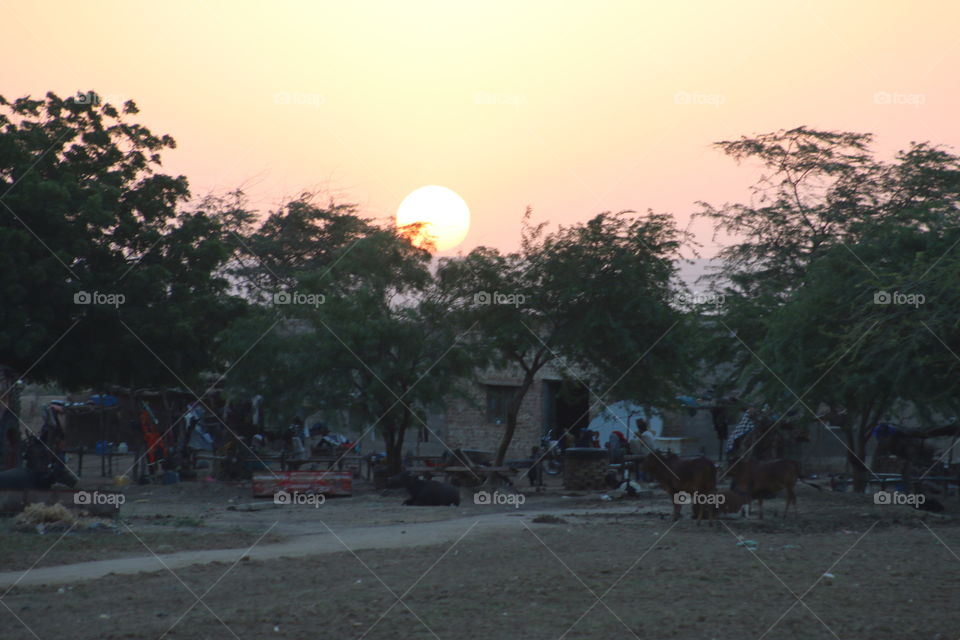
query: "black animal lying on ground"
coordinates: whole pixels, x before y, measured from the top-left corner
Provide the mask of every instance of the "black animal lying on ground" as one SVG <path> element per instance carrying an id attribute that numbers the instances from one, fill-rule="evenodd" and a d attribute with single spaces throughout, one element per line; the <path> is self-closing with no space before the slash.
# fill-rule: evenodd
<path id="1" fill-rule="evenodd" d="M 422 480 L 409 472 L 405 471 L 388 479 L 386 484 L 387 488 L 396 488 L 405 487 L 410 494 L 410 498 L 404 501 L 403 505 L 424 506 L 440 506 L 455 505 L 460 506 L 460 490 L 452 485 L 431 480 Z"/>
<path id="2" fill-rule="evenodd" d="M 51 488 L 53 484 L 59 483 L 72 487 L 76 485 L 76 480 L 65 473 L 60 473 L 56 470 L 46 470 L 38 471 L 20 467 L 0 472 L 0 489 L 37 489 L 46 490 Z"/>
<path id="3" fill-rule="evenodd" d="M 23 458 L 26 465 L 17 467 L 0 472 L 0 489 L 38 489 L 45 490 L 49 489 L 55 484 L 61 484 L 71 487 L 77 486 L 77 478 L 59 459 L 55 458 L 51 451 L 36 436 L 32 436 L 27 439 Z"/>
<path id="4" fill-rule="evenodd" d="M 925 495 L 924 503 L 916 505 L 915 509 L 937 513 L 941 513 L 944 511 L 944 507 L 942 503 L 934 498 Z"/>

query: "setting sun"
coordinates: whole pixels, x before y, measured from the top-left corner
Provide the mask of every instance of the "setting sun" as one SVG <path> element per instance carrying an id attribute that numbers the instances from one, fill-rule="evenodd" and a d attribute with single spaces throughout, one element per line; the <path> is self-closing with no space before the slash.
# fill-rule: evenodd
<path id="1" fill-rule="evenodd" d="M 437 251 L 444 251 L 457 246 L 464 240 L 470 227 L 470 211 L 465 201 L 455 192 L 443 186 L 430 185 L 419 188 L 405 197 L 398 208 L 396 216 L 397 226 L 402 227 L 417 223 L 425 224 L 414 238 L 414 244 L 419 246 L 429 239 L 434 245 Z"/>

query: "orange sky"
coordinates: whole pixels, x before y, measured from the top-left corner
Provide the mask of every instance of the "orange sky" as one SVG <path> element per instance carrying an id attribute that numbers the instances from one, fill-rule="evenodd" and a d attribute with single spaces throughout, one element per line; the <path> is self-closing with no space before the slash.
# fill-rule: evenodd
<path id="1" fill-rule="evenodd" d="M 874 132 L 887 153 L 917 139 L 959 146 L 960 4 L 952 2 L 618 2 L 271 2 L 94 2 L 2 3 L 0 33 L 7 54 L 0 75 L 0 93 L 9 99 L 54 90 L 62 96 L 90 88 L 113 100 L 135 98 L 145 125 L 174 137 L 180 148 L 166 155 L 166 171 L 188 175 L 195 194 L 244 186 L 262 210 L 304 189 L 326 189 L 375 217 L 392 216 L 403 197 L 417 187 L 433 183 L 456 190 L 472 208 L 473 225 L 459 251 L 485 243 L 509 250 L 517 245 L 521 214 L 529 204 L 540 218 L 563 224 L 583 220 L 600 211 L 627 208 L 672 211 L 684 225 L 697 200 L 742 199 L 757 172 L 737 166 L 708 146 L 712 141 L 796 125 Z M 710 229 L 696 228 L 710 255 Z M 879 92 L 892 97 L 889 104 L 876 103 Z"/>

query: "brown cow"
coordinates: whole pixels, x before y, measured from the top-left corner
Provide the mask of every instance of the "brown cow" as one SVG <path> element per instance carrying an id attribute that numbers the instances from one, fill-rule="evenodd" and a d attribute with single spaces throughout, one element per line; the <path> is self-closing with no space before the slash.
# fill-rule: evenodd
<path id="1" fill-rule="evenodd" d="M 799 462 L 783 458 L 769 461 L 761 461 L 739 459 L 732 464 L 728 471 L 732 477 L 731 490 L 746 496 L 748 502 L 757 499 L 759 510 L 759 518 L 763 520 L 763 500 L 773 498 L 782 490 L 786 489 L 786 504 L 783 515 L 785 519 L 791 503 L 797 516 L 797 505 L 795 487 L 797 479 L 819 490 L 819 486 L 802 480 Z"/>
<path id="2" fill-rule="evenodd" d="M 699 509 L 696 501 L 698 497 L 706 497 L 716 493 L 716 467 L 713 462 L 704 457 L 683 460 L 673 453 L 663 454 L 656 452 L 651 452 L 642 460 L 641 469 L 650 477 L 654 478 L 665 491 L 670 495 L 673 502 L 673 520 L 679 520 L 681 507 L 684 502 L 683 498 L 689 498 L 693 514 L 697 519 L 699 525 L 705 511 L 709 513 L 711 527 L 715 516 L 715 509 Z"/>

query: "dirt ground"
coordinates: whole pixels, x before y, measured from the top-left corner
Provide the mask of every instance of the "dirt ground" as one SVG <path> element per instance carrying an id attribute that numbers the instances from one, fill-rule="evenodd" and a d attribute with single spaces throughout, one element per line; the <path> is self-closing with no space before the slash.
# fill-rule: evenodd
<path id="1" fill-rule="evenodd" d="M 602 500 L 600 492 L 566 494 L 557 486 L 541 494 L 526 494 L 523 506 L 474 504 L 467 492 L 460 508 L 401 507 L 401 493 L 383 495 L 360 483 L 353 498 L 331 499 L 318 508 L 279 506 L 252 499 L 244 485 L 185 483 L 168 487 L 130 487 L 119 523 L 127 533 L 42 535 L 1 530 L 0 549 L 20 549 L 13 567 L 6 553 L 0 570 L 22 581 L 0 587 L 3 640 L 62 638 L 401 638 L 636 638 L 959 639 L 960 617 L 955 598 L 960 591 L 960 504 L 951 496 L 944 514 L 923 513 L 903 506 L 874 505 L 870 496 L 799 488 L 800 516 L 781 520 L 783 500 L 767 501 L 766 519 L 726 517 L 713 527 L 669 519 L 670 503 L 661 490 L 644 499 Z M 138 544 L 146 573 L 123 574 L 108 563 L 91 565 L 102 577 L 78 581 L 56 576 L 64 562 L 136 557 Z M 173 559 L 171 552 L 199 548 L 227 550 L 194 556 L 167 569 L 156 565 L 151 552 Z M 22 572 L 44 554 L 40 571 Z M 85 535 L 85 545 L 57 549 Z M 29 576 L 46 575 L 38 585 Z"/>

